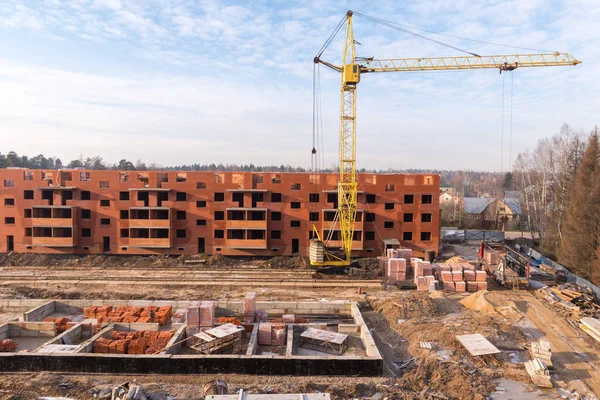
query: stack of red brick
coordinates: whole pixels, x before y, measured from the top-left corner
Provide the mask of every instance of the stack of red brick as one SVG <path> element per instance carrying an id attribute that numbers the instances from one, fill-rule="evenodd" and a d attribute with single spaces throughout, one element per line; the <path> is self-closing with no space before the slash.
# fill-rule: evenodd
<path id="1" fill-rule="evenodd" d="M 94 306 L 84 309 L 84 316 L 87 318 L 96 318 L 98 321 L 98 327 L 100 328 L 103 322 L 144 323 L 150 323 L 157 322 L 161 325 L 166 325 L 172 314 L 172 306 L 165 306 L 161 307 L 153 306 L 142 307 L 126 306 L 119 306 L 116 308 L 110 305 L 99 307 Z"/>
<path id="2" fill-rule="evenodd" d="M 414 265 L 415 271 L 414 283 L 416 284 L 418 291 L 425 291 L 429 290 L 432 284 L 434 288 L 438 287 L 438 282 L 435 278 L 432 271 L 432 267 L 429 261 L 424 261 L 417 258 L 413 258 L 410 262 Z"/>
<path id="3" fill-rule="evenodd" d="M 243 301 L 243 307 L 244 323 L 253 323 L 255 319 L 256 305 L 256 292 L 248 292 Z"/>
<path id="4" fill-rule="evenodd" d="M 46 318 L 42 321 L 45 322 L 53 322 L 56 324 L 57 332 L 63 332 L 69 329 L 76 324 L 72 323 L 71 324 L 71 319 L 67 318 Z"/>
<path id="5" fill-rule="evenodd" d="M 14 340 L 10 339 L 3 339 L 1 340 L 0 341 L 0 352 L 10 352 L 14 351 L 17 347 L 17 344 Z"/>
<path id="6" fill-rule="evenodd" d="M 286 339 L 286 334 L 287 330 L 285 324 L 271 323 L 260 323 L 259 327 L 258 344 L 263 345 L 281 346 L 285 345 Z"/>
<path id="7" fill-rule="evenodd" d="M 131 332 L 113 331 L 110 339 L 100 338 L 95 341 L 93 351 L 94 353 L 115 354 L 154 354 L 162 350 L 168 343 L 174 335 L 174 331 L 161 332 L 151 331 L 137 331 Z"/>
<path id="8" fill-rule="evenodd" d="M 474 265 L 464 262 L 466 263 L 438 264 L 435 267 L 438 273 L 438 277 L 443 283 L 445 290 L 449 291 L 464 292 L 468 291 L 473 292 L 480 290 L 487 290 L 486 273 L 483 271 L 477 271 Z"/>

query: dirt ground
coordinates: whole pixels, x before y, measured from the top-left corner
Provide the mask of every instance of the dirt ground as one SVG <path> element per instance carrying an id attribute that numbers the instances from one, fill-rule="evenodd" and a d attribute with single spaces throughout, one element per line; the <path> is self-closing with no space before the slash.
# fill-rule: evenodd
<path id="1" fill-rule="evenodd" d="M 495 395 L 500 377 L 522 383 L 527 391 L 534 391 L 522 363 L 528 359 L 528 347 L 531 341 L 545 336 L 551 343 L 555 365 L 552 377 L 563 398 L 574 398 L 578 395 L 591 399 L 600 393 L 600 345 L 551 309 L 532 292 L 505 290 L 490 283 L 490 291 L 472 294 L 402 291 L 390 286 L 359 291 L 354 288 L 283 288 L 273 287 L 256 290 L 259 300 L 325 299 L 345 299 L 357 301 L 385 360 L 385 376 L 376 378 L 340 377 L 293 377 L 238 375 L 173 375 L 114 376 L 110 375 L 43 373 L 0 375 L 0 398 L 27 399 L 42 396 L 61 396 L 73 398 L 90 398 L 118 384 L 135 379 L 142 384 L 151 399 L 190 399 L 203 397 L 202 385 L 212 379 L 223 379 L 234 393 L 240 387 L 255 393 L 276 393 L 329 392 L 334 399 L 370 398 L 418 399 L 422 398 L 453 399 L 485 399 Z M 28 284 L 12 284 L 6 280 L 0 288 L 0 298 L 194 299 L 205 298 L 242 298 L 248 290 L 244 285 L 194 287 L 186 285 L 184 279 L 176 286 L 138 286 L 134 291 L 125 285 L 111 284 L 65 283 L 58 280 L 38 285 L 35 280 Z M 481 333 L 503 352 L 493 360 L 481 363 L 471 357 L 455 338 L 456 334 Z M 106 260 L 100 256 L 99 262 L 105 270 L 121 269 L 124 265 L 138 271 L 164 271 L 184 265 L 183 260 L 165 258 L 132 260 Z M 259 275 L 274 276 L 281 273 L 278 269 L 307 270 L 301 259 L 271 260 L 251 260 Z M 54 259 L 0 259 L 0 266 L 22 266 L 21 262 L 50 263 L 45 266 L 60 267 L 82 265 L 98 268 L 92 257 L 68 260 L 65 265 Z M 249 261 L 215 260 L 211 267 L 233 268 Z M 84 277 L 90 268 L 69 268 L 70 275 Z M 15 272 L 15 268 L 0 268 L 0 280 Z M 543 395 L 556 399 L 560 394 L 555 390 L 543 390 Z M 421 348 L 421 342 L 430 342 L 433 349 Z M 19 273 L 27 272 L 29 267 L 20 267 Z M 506 398 L 523 398 L 517 393 Z M 469 248 L 458 250 L 470 252 Z"/>

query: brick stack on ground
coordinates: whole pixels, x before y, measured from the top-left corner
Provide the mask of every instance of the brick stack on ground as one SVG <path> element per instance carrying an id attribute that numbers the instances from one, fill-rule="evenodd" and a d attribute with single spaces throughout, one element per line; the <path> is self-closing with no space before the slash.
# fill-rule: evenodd
<path id="1" fill-rule="evenodd" d="M 104 338 L 97 339 L 94 343 L 93 352 L 103 354 L 156 354 L 166 347 L 168 343 L 174 335 L 174 331 L 157 332 L 155 331 L 135 331 L 131 332 L 117 331 L 112 331 L 110 339 Z"/>
<path id="2" fill-rule="evenodd" d="M 477 270 L 475 266 L 469 263 L 463 262 L 465 263 L 446 263 L 434 264 L 433 268 L 436 273 L 439 280 L 442 283 L 444 290 L 448 291 L 463 292 L 475 292 L 481 290 L 487 290 L 486 272 Z"/>
<path id="3" fill-rule="evenodd" d="M 413 266 L 410 261 L 412 256 L 412 249 L 387 249 L 387 257 L 378 257 L 379 261 L 380 273 L 387 278 L 389 283 L 394 284 L 399 281 L 404 281 L 412 279 L 413 273 Z"/>
<path id="4" fill-rule="evenodd" d="M 103 322 L 112 323 L 112 322 L 131 323 L 152 323 L 156 322 L 162 325 L 167 324 L 172 315 L 173 310 L 171 306 L 165 306 L 161 307 L 153 306 L 142 307 L 126 306 L 119 306 L 115 308 L 110 305 L 100 307 L 94 306 L 84 309 L 84 316 L 87 318 L 98 319 L 98 328 L 101 328 Z M 55 321 L 59 327 L 58 321 Z"/>

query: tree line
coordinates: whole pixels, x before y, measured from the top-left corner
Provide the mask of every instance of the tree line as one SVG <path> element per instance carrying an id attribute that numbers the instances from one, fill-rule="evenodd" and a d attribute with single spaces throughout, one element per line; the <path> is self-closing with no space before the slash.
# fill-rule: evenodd
<path id="1" fill-rule="evenodd" d="M 578 275 L 590 280 L 596 284 L 600 284 L 600 147 L 598 126 L 588 134 L 574 130 L 565 124 L 558 135 L 539 140 L 535 150 L 518 154 L 513 171 L 513 184 L 519 188 L 522 193 L 522 206 L 523 216 L 527 218 L 533 234 L 539 242 L 541 251 L 565 266 Z"/>

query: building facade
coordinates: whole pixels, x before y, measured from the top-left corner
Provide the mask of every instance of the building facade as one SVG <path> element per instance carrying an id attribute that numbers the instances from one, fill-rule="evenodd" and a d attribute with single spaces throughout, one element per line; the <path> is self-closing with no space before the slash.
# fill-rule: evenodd
<path id="1" fill-rule="evenodd" d="M 339 224 L 336 220 L 338 174 L 281 173 L 187 172 L 88 170 L 50 170 L 0 169 L 0 221 L 1 225 L 0 252 L 87 254 L 219 254 L 237 256 L 308 255 L 310 239 L 314 237 L 313 226 L 332 249 L 341 246 Z M 439 244 L 439 176 L 423 174 L 359 174 L 358 209 L 352 256 L 381 256 L 384 239 L 399 239 L 402 245 L 418 251 L 437 251 Z"/>

